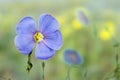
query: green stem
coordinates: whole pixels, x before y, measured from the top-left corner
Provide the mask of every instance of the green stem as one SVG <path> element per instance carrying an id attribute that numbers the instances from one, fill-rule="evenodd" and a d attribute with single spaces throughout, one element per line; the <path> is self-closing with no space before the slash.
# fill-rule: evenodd
<path id="1" fill-rule="evenodd" d="M 43 72 L 42 77 L 43 80 L 44 80 L 44 74 L 45 62 L 43 60 L 42 65 Z"/>
<path id="2" fill-rule="evenodd" d="M 88 75 L 87 69 L 83 76 L 83 79 L 86 80 L 87 80 L 87 73 Z"/>
<path id="3" fill-rule="evenodd" d="M 119 72 L 119 61 L 118 63 L 119 59 L 119 55 L 118 57 L 119 50 L 118 52 L 119 48 L 119 44 L 116 48 L 116 64 L 115 75 L 117 80 L 119 80 L 120 79 Z"/>
<path id="4" fill-rule="evenodd" d="M 31 57 L 32 51 L 31 51 L 28 56 L 27 67 L 26 72 L 27 70 L 28 74 L 33 66 L 31 62 Z"/>
<path id="5" fill-rule="evenodd" d="M 91 25 L 94 27 L 92 27 L 93 31 L 92 31 L 95 38 L 98 40 L 98 33 L 97 29 L 96 24 Z"/>
<path id="6" fill-rule="evenodd" d="M 70 77 L 70 66 L 67 70 L 67 73 L 66 80 L 71 80 Z"/>
<path id="7" fill-rule="evenodd" d="M 118 47 L 120 46 L 117 46 L 116 49 L 116 65 L 117 67 L 119 63 L 118 60 L 118 51 L 119 53 L 118 49 L 119 51 Z"/>

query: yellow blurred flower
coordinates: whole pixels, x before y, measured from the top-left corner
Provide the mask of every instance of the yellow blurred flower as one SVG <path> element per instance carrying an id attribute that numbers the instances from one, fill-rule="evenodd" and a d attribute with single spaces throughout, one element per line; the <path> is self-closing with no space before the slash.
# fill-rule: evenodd
<path id="1" fill-rule="evenodd" d="M 79 22 L 79 21 L 75 19 L 74 21 L 73 19 L 72 25 L 74 29 L 79 30 L 82 28 L 83 28 L 83 24 Z"/>
<path id="2" fill-rule="evenodd" d="M 115 24 L 112 22 L 110 21 L 106 23 L 107 30 L 108 30 L 111 35 L 114 35 L 115 33 Z"/>
<path id="3" fill-rule="evenodd" d="M 100 39 L 105 41 L 109 40 L 114 36 L 115 32 L 115 26 L 113 22 L 109 21 L 105 23 L 105 27 L 100 31 L 99 35 Z"/>
<path id="4" fill-rule="evenodd" d="M 63 18 L 59 16 L 58 18 L 57 16 L 57 19 L 60 24 L 64 24 L 64 18 Z"/>
<path id="5" fill-rule="evenodd" d="M 107 32 L 104 28 L 103 31 L 102 29 L 99 35 L 101 39 L 105 41 L 110 39 L 111 37 L 111 36 L 108 31 Z"/>

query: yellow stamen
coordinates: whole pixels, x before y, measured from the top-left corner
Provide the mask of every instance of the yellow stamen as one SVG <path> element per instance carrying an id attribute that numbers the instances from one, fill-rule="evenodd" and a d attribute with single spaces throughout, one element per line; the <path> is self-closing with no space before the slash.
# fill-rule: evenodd
<path id="1" fill-rule="evenodd" d="M 43 40 L 44 36 L 39 32 L 36 32 L 34 36 L 34 39 L 37 43 Z"/>

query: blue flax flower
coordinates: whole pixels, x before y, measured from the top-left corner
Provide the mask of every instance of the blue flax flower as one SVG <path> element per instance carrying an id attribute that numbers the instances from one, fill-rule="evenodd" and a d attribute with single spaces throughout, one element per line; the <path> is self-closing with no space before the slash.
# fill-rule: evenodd
<path id="1" fill-rule="evenodd" d="M 55 51 L 60 49 L 62 45 L 62 36 L 60 31 L 59 30 L 59 24 L 57 20 L 52 16 L 48 14 L 42 14 L 39 18 L 38 25 L 38 29 L 36 29 L 36 26 L 35 22 L 32 17 L 24 17 L 17 25 L 16 30 L 17 36 L 16 36 L 14 41 L 17 48 L 22 54 L 29 55 L 30 53 L 33 49 L 35 45 L 35 43 L 37 43 L 35 49 L 35 56 L 37 59 L 46 60 L 52 57 L 55 53 Z"/>
<path id="2" fill-rule="evenodd" d="M 68 64 L 71 65 L 77 65 L 82 63 L 82 58 L 77 51 L 69 49 L 67 50 L 65 50 L 63 56 L 64 61 Z"/>
<path id="3" fill-rule="evenodd" d="M 89 21 L 87 15 L 85 15 L 85 13 L 83 11 L 79 10 L 77 14 L 77 16 L 80 22 L 81 22 L 86 26 L 90 25 L 89 24 Z"/>

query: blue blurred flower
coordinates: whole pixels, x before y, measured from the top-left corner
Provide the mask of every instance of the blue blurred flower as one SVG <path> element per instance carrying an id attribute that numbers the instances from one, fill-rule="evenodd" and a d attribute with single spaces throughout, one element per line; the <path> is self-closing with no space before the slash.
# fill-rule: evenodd
<path id="1" fill-rule="evenodd" d="M 60 49 L 62 45 L 62 36 L 60 31 L 59 30 L 59 24 L 57 20 L 52 16 L 48 14 L 42 14 L 39 18 L 38 30 L 37 31 L 35 22 L 32 17 L 24 17 L 17 25 L 16 31 L 17 35 L 15 38 L 14 43 L 15 41 L 15 45 L 21 53 L 27 55 L 33 50 L 35 43 L 37 43 L 36 46 L 35 51 L 35 55 L 37 59 L 47 60 L 48 59 L 52 57 L 55 53 L 55 51 Z"/>
<path id="2" fill-rule="evenodd" d="M 86 26 L 90 25 L 89 24 L 89 22 L 88 18 L 82 10 L 78 10 L 77 15 L 78 18 L 80 22 L 81 22 Z"/>
<path id="3" fill-rule="evenodd" d="M 65 50 L 63 56 L 64 61 L 68 64 L 71 65 L 77 65 L 82 63 L 82 58 L 77 51 L 69 49 L 67 50 Z"/>

